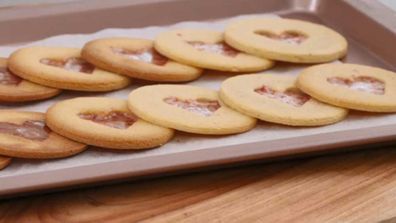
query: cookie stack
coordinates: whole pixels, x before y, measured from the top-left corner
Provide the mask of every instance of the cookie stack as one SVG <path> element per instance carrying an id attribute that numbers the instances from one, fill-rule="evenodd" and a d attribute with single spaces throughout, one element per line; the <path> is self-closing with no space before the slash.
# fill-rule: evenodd
<path id="1" fill-rule="evenodd" d="M 62 90 L 105 92 L 127 87 L 135 78 L 165 84 L 143 86 L 131 92 L 127 100 L 98 97 L 83 97 L 70 99 L 53 104 L 45 114 L 28 112 L 0 111 L 0 154 L 7 157 L 0 157 L 0 169 L 10 162 L 9 157 L 47 159 L 65 157 L 84 151 L 88 145 L 121 150 L 130 150 L 154 148 L 167 143 L 175 135 L 175 130 L 194 134 L 215 135 L 235 134 L 248 131 L 255 127 L 257 120 L 292 126 L 320 126 L 336 123 L 346 118 L 349 109 L 373 112 L 396 112 L 396 74 L 390 71 L 361 65 L 332 63 L 311 66 L 302 71 L 298 76 L 278 75 L 268 73 L 244 74 L 225 79 L 219 91 L 174 83 L 192 81 L 200 77 L 205 69 L 238 73 L 255 73 L 271 68 L 277 61 L 308 64 L 330 62 L 346 56 L 348 43 L 340 34 L 325 26 L 297 20 L 272 18 L 252 18 L 231 22 L 223 32 L 193 29 L 171 30 L 161 33 L 153 40 L 130 38 L 107 38 L 90 41 L 81 49 L 50 47 L 30 47 L 17 50 L 9 58 L 0 60 L 0 102 L 20 102 L 46 99 L 60 94 Z"/>

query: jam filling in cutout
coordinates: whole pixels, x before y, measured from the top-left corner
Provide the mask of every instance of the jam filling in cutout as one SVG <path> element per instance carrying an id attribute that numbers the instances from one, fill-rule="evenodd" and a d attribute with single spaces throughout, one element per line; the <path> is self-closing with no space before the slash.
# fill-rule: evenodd
<path id="1" fill-rule="evenodd" d="M 108 113 L 80 113 L 78 116 L 83 119 L 88 120 L 117 129 L 126 129 L 128 128 L 135 123 L 138 119 L 136 116 L 130 113 L 126 112 L 114 111 L 112 111 Z"/>
<path id="2" fill-rule="evenodd" d="M 168 61 L 168 58 L 165 57 L 152 48 L 147 49 L 135 50 L 137 51 L 120 48 L 112 48 L 112 51 L 116 54 L 122 55 L 127 57 L 127 58 L 153 64 L 156 65 L 161 66 L 165 65 Z"/>
<path id="3" fill-rule="evenodd" d="M 0 84 L 5 85 L 16 85 L 20 84 L 21 81 L 22 83 L 22 79 L 19 77 L 11 73 L 8 69 L 4 67 L 0 67 Z"/>
<path id="4" fill-rule="evenodd" d="M 235 57 L 238 55 L 239 51 L 233 48 L 227 44 L 222 42 L 223 43 L 206 43 L 199 41 L 187 41 L 187 43 L 194 47 L 196 49 L 200 51 L 203 51 L 218 54 L 225 55 L 223 56 Z"/>
<path id="5" fill-rule="evenodd" d="M 312 98 L 308 95 L 295 89 L 287 89 L 287 90 L 283 92 L 277 91 L 266 86 L 262 86 L 262 87 L 255 89 L 254 91 L 259 94 L 264 95 L 270 98 L 275 99 L 276 99 L 290 105 L 297 107 L 299 107 L 303 105 Z"/>
<path id="6" fill-rule="evenodd" d="M 280 34 L 276 34 L 272 32 L 266 31 L 256 31 L 255 34 L 257 34 L 273 40 L 275 40 L 283 42 L 290 44 L 298 45 L 305 41 L 308 37 L 304 34 L 294 31 L 284 31 L 284 32 Z"/>
<path id="7" fill-rule="evenodd" d="M 186 110 L 192 112 L 205 116 L 209 116 L 214 115 L 212 114 L 221 107 L 220 103 L 216 100 L 200 99 L 185 99 L 187 100 L 180 99 L 176 97 L 168 97 L 164 99 L 164 102 L 168 104 L 173 105 Z"/>
<path id="8" fill-rule="evenodd" d="M 26 121 L 21 124 L 17 124 L 5 122 L 0 122 L 0 133 L 9 134 L 22 137 L 27 139 L 34 140 L 42 141 L 48 138 L 50 131 L 48 127 L 47 128 L 44 121 L 36 120 L 28 120 L 30 121 Z"/>
<path id="9" fill-rule="evenodd" d="M 379 95 L 383 95 L 385 92 L 385 83 L 382 81 L 373 77 L 365 76 L 353 76 L 350 80 L 349 78 L 335 77 L 331 77 L 327 78 L 327 82 L 336 85 L 347 87 L 354 90 L 367 92 L 370 93 Z"/>
<path id="10" fill-rule="evenodd" d="M 40 63 L 51 66 L 62 68 L 69 71 L 78 72 L 89 74 L 92 74 L 95 68 L 93 65 L 84 60 L 80 58 L 69 58 L 65 60 L 58 60 L 52 59 L 44 58 L 40 60 Z"/>

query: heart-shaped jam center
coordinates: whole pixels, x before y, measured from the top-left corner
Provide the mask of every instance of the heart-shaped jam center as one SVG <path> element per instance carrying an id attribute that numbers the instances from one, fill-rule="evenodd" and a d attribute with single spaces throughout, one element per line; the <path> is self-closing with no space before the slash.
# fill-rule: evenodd
<path id="1" fill-rule="evenodd" d="M 48 138 L 50 130 L 46 126 L 44 121 L 34 120 L 30 120 L 22 123 L 21 125 L 19 124 L 4 122 L 0 122 L 0 133 L 9 134 L 22 137 L 27 139 L 34 140 L 42 141 Z"/>
<path id="2" fill-rule="evenodd" d="M 282 34 L 277 34 L 272 32 L 266 31 L 256 31 L 255 34 L 274 40 L 279 41 L 290 44 L 298 45 L 305 41 L 308 37 L 304 34 L 298 32 L 292 31 L 287 31 L 280 33 Z"/>
<path id="3" fill-rule="evenodd" d="M 373 77 L 365 76 L 354 76 L 351 78 L 335 77 L 331 77 L 327 78 L 328 82 L 335 85 L 347 87 L 354 90 L 367 92 L 370 93 L 374 94 L 383 95 L 385 92 L 385 83 L 382 81 Z"/>
<path id="4" fill-rule="evenodd" d="M 126 129 L 128 128 L 135 123 L 138 119 L 136 116 L 130 113 L 126 112 L 114 111 L 112 111 L 108 113 L 80 113 L 78 116 L 83 119 L 88 120 L 117 129 Z"/>
<path id="5" fill-rule="evenodd" d="M 165 65 L 168 61 L 168 59 L 162 55 L 152 48 L 147 49 L 135 50 L 130 50 L 122 48 L 117 48 L 113 47 L 112 50 L 115 54 L 121 55 L 133 60 L 136 60 L 161 66 Z"/>
<path id="6" fill-rule="evenodd" d="M 218 54 L 225 55 L 223 56 L 235 57 L 238 55 L 239 51 L 233 48 L 227 44 L 225 43 L 213 43 L 215 44 L 210 43 L 206 43 L 198 41 L 187 41 L 188 45 L 189 44 L 196 49 L 200 51 L 203 51 Z"/>
<path id="7" fill-rule="evenodd" d="M 174 97 L 168 97 L 163 100 L 168 104 L 173 105 L 186 110 L 205 116 L 209 116 L 213 115 L 213 113 L 221 107 L 220 103 L 216 100 L 200 99 L 188 99 L 184 100 Z"/>
<path id="8" fill-rule="evenodd" d="M 308 95 L 295 89 L 287 89 L 285 92 L 277 91 L 267 86 L 263 86 L 261 87 L 254 90 L 254 91 L 259 94 L 267 96 L 267 97 L 281 101 L 284 103 L 297 107 L 299 107 L 303 105 L 312 98 Z"/>
<path id="9" fill-rule="evenodd" d="M 11 73 L 8 69 L 4 67 L 0 67 L 0 84 L 5 85 L 18 85 L 22 80 L 21 78 Z"/>
<path id="10" fill-rule="evenodd" d="M 65 60 L 60 60 L 44 58 L 40 60 L 40 63 L 47 65 L 61 68 L 69 71 L 78 72 L 89 74 L 92 74 L 95 68 L 93 65 L 84 60 L 80 58 L 69 58 Z"/>

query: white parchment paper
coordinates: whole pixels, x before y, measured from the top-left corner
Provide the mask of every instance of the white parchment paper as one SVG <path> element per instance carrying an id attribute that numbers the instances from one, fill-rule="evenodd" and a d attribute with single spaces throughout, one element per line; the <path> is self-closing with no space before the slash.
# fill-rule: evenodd
<path id="1" fill-rule="evenodd" d="M 140 158 L 150 156 L 158 156 L 162 154 L 177 153 L 186 152 L 196 150 L 209 150 L 213 147 L 220 144 L 224 146 L 244 143 L 310 135 L 319 133 L 336 132 L 341 130 L 358 129 L 365 127 L 369 127 L 385 125 L 396 124 L 396 115 L 374 115 L 366 113 L 356 112 L 352 112 L 345 121 L 332 125 L 322 127 L 308 128 L 299 128 L 289 127 L 262 122 L 259 123 L 256 128 L 249 132 L 237 135 L 218 137 L 210 137 L 188 134 L 177 134 L 173 140 L 160 148 L 141 152 L 119 153 L 103 150 L 88 150 L 76 156 L 64 159 L 37 161 L 15 159 L 13 163 L 8 167 L 0 172 L 0 179 L 6 180 L 8 177 L 33 173 L 44 172 L 47 170 L 62 169 L 70 167 L 82 166 L 120 160 L 129 160 L 132 162 Z M 209 22 L 184 22 L 165 27 L 151 27 L 135 29 L 106 29 L 95 33 L 84 35 L 77 34 L 56 36 L 25 45 L 15 46 L 6 46 L 0 47 L 0 56 L 7 57 L 10 53 L 19 48 L 30 45 L 74 47 L 81 47 L 88 41 L 99 38 L 108 37 L 133 37 L 153 39 L 159 33 L 168 29 L 185 28 L 201 28 L 212 29 L 222 31 L 227 23 L 234 19 L 238 19 L 249 16 L 258 16 L 256 15 L 246 15 L 227 19 Z M 20 105 L 6 106 L 0 106 L 0 109 L 9 109 L 45 112 L 54 102 L 78 96 L 102 96 L 126 99 L 129 93 L 134 89 L 139 86 L 135 84 L 127 88 L 116 92 L 106 93 L 94 93 L 66 92 L 51 100 Z M 204 74 L 201 78 L 188 84 L 215 89 L 219 89 L 220 83 L 230 75 L 209 71 Z M 277 66 L 264 73 L 273 73 L 281 75 L 296 75 L 304 66 L 285 65 Z M 262 16 L 277 17 L 274 15 L 267 15 L 261 15 Z"/>

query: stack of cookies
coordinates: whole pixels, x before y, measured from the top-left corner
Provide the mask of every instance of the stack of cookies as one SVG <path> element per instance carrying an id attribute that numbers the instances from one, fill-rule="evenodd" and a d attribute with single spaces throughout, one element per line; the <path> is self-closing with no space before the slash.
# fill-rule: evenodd
<path id="1" fill-rule="evenodd" d="M 0 169 L 10 162 L 10 157 L 44 159 L 66 157 L 84 151 L 88 145 L 112 149 L 129 150 L 155 148 L 171 140 L 176 130 L 195 134 L 216 135 L 235 134 L 248 131 L 255 127 L 257 119 L 290 126 L 320 126 L 336 123 L 346 118 L 349 109 L 373 112 L 396 112 L 396 74 L 383 69 L 353 64 L 327 63 L 343 57 L 347 54 L 347 42 L 343 36 L 331 29 L 321 25 L 296 20 L 273 18 L 250 18 L 229 23 L 224 33 L 216 31 L 191 29 L 171 30 L 161 33 L 153 40 L 130 38 L 109 38 L 90 41 L 82 49 L 51 47 L 32 47 L 20 49 L 11 54 L 10 59 L 0 59 L 0 102 L 23 102 L 47 99 L 58 95 L 64 90 L 100 92 L 112 91 L 126 87 L 136 78 L 162 84 L 146 85 L 132 91 L 127 100 L 98 97 L 82 97 L 65 100 L 52 105 L 45 114 L 32 112 L 0 111 L 0 156 Z M 205 69 L 223 71 L 239 74 L 225 80 L 218 91 L 177 83 L 192 81 L 200 77 Z M 326 63 L 308 67 L 297 76 L 257 73 L 275 66 L 276 61 L 305 64 Z"/>

